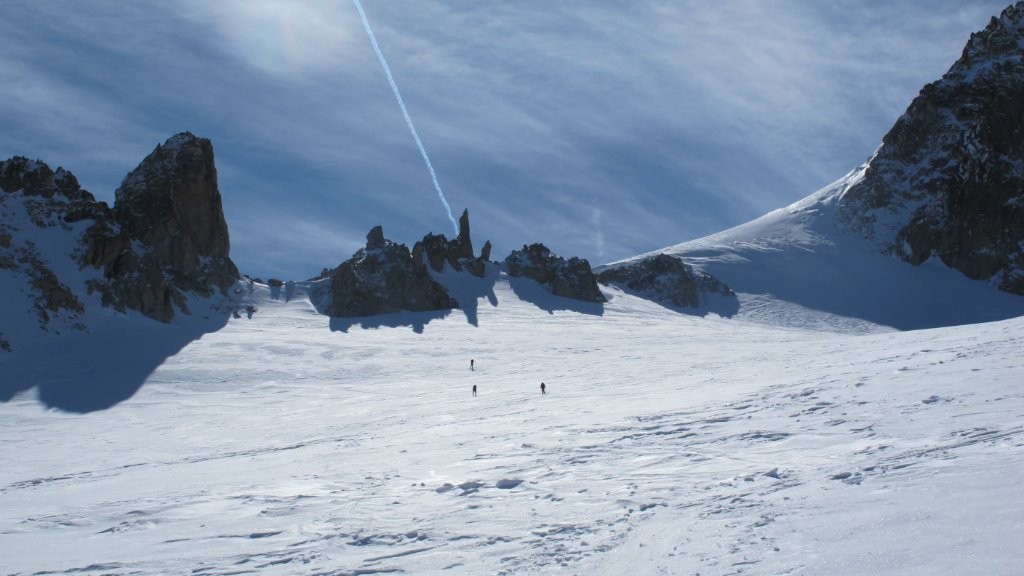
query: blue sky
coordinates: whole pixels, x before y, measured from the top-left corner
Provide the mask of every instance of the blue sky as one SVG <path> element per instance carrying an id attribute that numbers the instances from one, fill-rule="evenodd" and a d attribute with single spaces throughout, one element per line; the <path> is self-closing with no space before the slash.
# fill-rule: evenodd
<path id="1" fill-rule="evenodd" d="M 740 224 L 812 193 L 866 160 L 923 85 L 940 77 L 958 57 L 970 34 L 1000 12 L 1007 1 L 923 0 L 767 0 L 598 2 L 581 0 L 507 1 L 361 0 L 455 216 L 469 208 L 475 246 L 490 238 L 495 260 L 528 243 L 543 242 L 560 255 L 585 257 L 596 265 L 664 247 Z M 109 1 L 5 0 L 0 25 L 0 156 L 26 155 L 75 172 L 83 186 L 110 204 L 121 180 L 156 144 L 185 129 L 213 141 L 234 258 L 244 274 L 304 280 L 351 257 L 373 225 L 383 225 L 386 237 L 410 245 L 429 232 L 451 235 L 453 230 L 352 3 L 347 0 L 294 2 L 254 0 Z"/>

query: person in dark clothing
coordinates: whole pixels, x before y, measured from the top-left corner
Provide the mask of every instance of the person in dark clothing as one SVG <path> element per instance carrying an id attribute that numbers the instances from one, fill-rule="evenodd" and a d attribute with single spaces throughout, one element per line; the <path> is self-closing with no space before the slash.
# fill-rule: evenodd
<path id="1" fill-rule="evenodd" d="M 474 366 L 475 360 L 473 359 L 472 358 L 470 363 L 471 369 L 471 371 L 475 370 Z"/>
<path id="2" fill-rule="evenodd" d="M 472 395 L 475 396 L 477 395 L 477 385 L 474 384 L 472 387 Z"/>
<path id="3" fill-rule="evenodd" d="M 544 383 L 542 382 L 540 385 L 540 389 L 542 393 L 542 394 L 546 394 L 546 387 Z"/>

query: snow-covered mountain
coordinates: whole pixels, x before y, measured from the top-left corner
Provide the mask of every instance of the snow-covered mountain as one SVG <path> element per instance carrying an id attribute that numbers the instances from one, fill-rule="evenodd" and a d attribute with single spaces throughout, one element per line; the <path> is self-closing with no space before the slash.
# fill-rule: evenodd
<path id="1" fill-rule="evenodd" d="M 807 325 L 809 309 L 828 323 L 866 322 L 907 329 L 991 321 L 1024 314 L 1024 299 L 1006 294 L 1024 295 L 1024 5 L 1017 2 L 970 39 L 961 57 L 940 80 L 925 86 L 867 163 L 800 202 L 733 229 L 597 268 L 600 273 L 637 264 L 660 254 L 674 256 L 723 281 L 740 295 L 740 315 L 764 317 L 768 322 L 786 322 L 794 314 L 796 324 Z M 993 285 L 1005 293 L 987 289 Z"/>
<path id="2" fill-rule="evenodd" d="M 1024 97 L 1024 4 L 1017 3 L 971 37 L 962 56 L 940 80 L 925 87 L 865 166 L 799 203 L 728 231 L 596 269 L 602 283 L 654 300 L 681 312 L 757 318 L 770 322 L 880 325 L 904 329 L 971 323 L 1021 315 L 1021 299 L 986 289 L 986 284 L 1019 295 L 1024 251 L 1024 109 L 1016 110 Z M 18 157 L 2 163 L 4 217 L 0 237 L 0 281 L 23 294 L 27 305 L 8 299 L 0 347 L 10 352 L 13 338 L 32 332 L 29 319 L 49 333 L 88 329 L 89 296 L 100 295 L 100 306 L 135 310 L 166 323 L 178 312 L 189 314 L 188 298 L 219 296 L 221 309 L 253 309 L 236 297 L 247 291 L 228 255 L 228 239 L 210 143 L 185 132 L 166 141 L 125 178 L 113 209 L 94 201 L 63 168 L 53 173 L 45 164 Z M 450 310 L 465 305 L 430 278 L 447 266 L 483 277 L 489 256 L 474 255 L 465 212 L 457 239 L 429 234 L 411 250 L 371 231 L 366 248 L 336 267 L 325 269 L 319 288 L 310 291 L 320 312 L 339 318 L 395 311 Z M 588 261 L 559 258 L 539 243 L 507 257 L 501 269 L 506 273 L 536 280 L 553 293 L 595 303 L 603 300 Z M 520 265 L 529 256 L 529 270 Z"/>
<path id="3" fill-rule="evenodd" d="M 869 163 L 807 198 L 748 223 L 705 238 L 687 242 L 598 269 L 617 268 L 661 254 L 673 255 L 725 282 L 737 292 L 739 300 L 738 316 L 774 324 L 802 326 L 816 325 L 827 330 L 840 326 L 843 331 L 858 326 L 870 331 L 876 324 L 904 330 L 992 321 L 1024 315 L 1024 297 L 1000 291 L 988 283 L 968 278 L 935 257 L 915 266 L 880 251 L 878 244 L 847 228 L 839 213 L 846 195 L 862 182 Z"/>
<path id="4" fill-rule="evenodd" d="M 840 203 L 840 216 L 848 225 L 879 244 L 884 251 L 914 264 L 936 258 L 971 278 L 983 280 L 1011 293 L 1024 294 L 1024 91 L 1024 3 L 1008 7 L 983 30 L 972 35 L 960 58 L 941 79 L 926 86 L 883 140 L 883 144 L 865 169 L 863 179 L 847 189 Z"/>
<path id="5" fill-rule="evenodd" d="M 365 248 L 314 280 L 264 282 L 240 278 L 231 261 L 210 144 L 187 133 L 170 138 L 125 179 L 113 209 L 94 201 L 67 171 L 18 157 L 0 167 L 0 383 L 0 574 L 754 574 L 1014 574 L 1024 562 L 1017 542 L 1024 511 L 1024 361 L 1024 297 L 1017 292 L 1021 147 L 1014 124 L 993 123 L 1016 101 L 997 83 L 1020 63 L 1021 2 L 972 38 L 964 57 L 942 81 L 926 89 L 867 164 L 803 200 L 728 231 L 592 270 L 586 261 L 560 258 L 539 243 L 492 262 L 489 243 L 475 256 L 465 212 L 457 239 L 428 235 L 410 251 L 372 228 Z"/>

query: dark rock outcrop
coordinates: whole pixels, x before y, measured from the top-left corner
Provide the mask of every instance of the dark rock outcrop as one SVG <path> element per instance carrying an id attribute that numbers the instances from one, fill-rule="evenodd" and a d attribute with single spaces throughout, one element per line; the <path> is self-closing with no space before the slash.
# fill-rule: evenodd
<path id="1" fill-rule="evenodd" d="M 662 254 L 641 261 L 604 270 L 598 274 L 598 281 L 604 284 L 614 284 L 654 300 L 671 304 L 678 307 L 697 308 L 708 301 L 709 295 L 735 296 L 734 292 L 725 284 L 707 273 L 698 272 L 678 258 Z"/>
<path id="2" fill-rule="evenodd" d="M 445 264 L 456 270 L 462 270 L 459 254 L 462 251 L 442 234 L 430 234 L 425 235 L 422 240 L 414 245 L 413 253 L 421 254 L 432 269 L 438 272 L 443 272 Z"/>
<path id="3" fill-rule="evenodd" d="M 49 199 L 56 196 L 70 202 L 81 201 L 73 208 L 79 208 L 86 203 L 96 202 L 92 194 L 80 188 L 77 178 L 70 172 L 60 167 L 55 171 L 43 162 L 22 157 L 14 157 L 6 161 L 0 162 L 0 189 L 10 193 L 17 192 L 27 197 L 36 196 Z"/>
<path id="4" fill-rule="evenodd" d="M 211 141 L 186 133 L 175 135 L 159 146 L 134 170 L 128 174 L 116 192 L 115 216 L 125 235 L 143 245 L 142 254 L 128 262 L 134 270 L 124 277 L 142 281 L 136 290 L 125 291 L 125 282 L 120 282 L 119 290 L 127 306 L 164 321 L 173 317 L 172 301 L 183 307 L 182 292 L 194 292 L 204 296 L 211 296 L 214 288 L 225 289 L 240 278 L 239 272 L 229 257 L 230 244 L 218 186 Z"/>
<path id="5" fill-rule="evenodd" d="M 590 265 L 587 260 L 574 257 L 567 260 L 554 254 L 542 244 L 536 243 L 529 246 L 524 245 L 522 250 L 514 251 L 504 260 L 505 268 L 510 276 L 530 278 L 542 285 L 555 295 L 587 302 L 602 302 L 606 301 L 598 286 Z"/>
<path id="6" fill-rule="evenodd" d="M 464 211 L 459 221 L 459 235 L 454 240 L 449 240 L 442 234 L 428 234 L 419 242 L 414 245 L 413 252 L 414 258 L 418 264 L 424 257 L 430 267 L 437 272 L 443 272 L 445 264 L 457 271 L 465 269 L 474 275 L 480 277 L 484 275 L 491 248 L 490 242 L 486 241 L 480 257 L 475 257 L 470 236 L 470 230 L 468 209 Z"/>
<path id="7" fill-rule="evenodd" d="M 1006 291 L 1024 295 L 1024 2 L 1019 2 L 1005 10 L 982 31 L 972 35 L 960 58 L 940 80 L 925 86 L 883 140 L 883 144 L 871 160 L 863 179 L 843 194 L 839 217 L 850 227 L 879 243 L 882 250 L 916 265 L 934 257 L 974 279 L 987 280 Z"/>
<path id="8" fill-rule="evenodd" d="M 470 235 L 470 231 L 468 209 L 465 209 L 459 220 L 459 233 L 455 241 L 460 250 L 459 258 L 475 258 Z"/>
<path id="9" fill-rule="evenodd" d="M 382 228 L 378 225 L 367 235 L 367 245 L 335 269 L 331 277 L 331 304 L 326 311 L 328 315 L 341 317 L 366 316 L 403 311 L 425 311 L 454 309 L 458 307 L 458 302 L 451 298 L 445 288 L 432 278 L 422 259 L 423 249 L 419 243 L 413 253 L 405 246 L 384 238 Z"/>

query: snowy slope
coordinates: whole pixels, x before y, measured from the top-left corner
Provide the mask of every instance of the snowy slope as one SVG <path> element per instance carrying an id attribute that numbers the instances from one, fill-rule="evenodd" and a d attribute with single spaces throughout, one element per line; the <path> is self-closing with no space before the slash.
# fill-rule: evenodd
<path id="1" fill-rule="evenodd" d="M 659 253 L 672 254 L 722 280 L 740 295 L 739 317 L 796 326 L 816 325 L 823 330 L 875 330 L 880 325 L 903 330 L 993 321 L 1024 315 L 1024 298 L 998 291 L 986 283 L 969 279 L 935 259 L 916 266 L 879 253 L 878 246 L 846 229 L 838 220 L 836 212 L 843 193 L 863 178 L 867 164 L 803 200 L 743 225 L 709 236 L 612 264 L 618 265 Z"/>
<path id="2" fill-rule="evenodd" d="M 342 323 L 318 315 L 299 285 L 274 293 L 257 284 L 253 297 L 260 311 L 193 340 L 187 325 L 160 326 L 185 346 L 157 363 L 131 398 L 87 415 L 44 410 L 29 391 L 0 407 L 0 574 L 533 574 L 1009 574 L 1019 570 L 1024 470 L 1024 319 L 898 333 L 852 321 L 825 333 L 828 316 L 804 314 L 810 325 L 775 328 L 743 317 L 687 316 L 612 290 L 604 306 L 586 307 L 529 293 L 492 274 L 486 279 L 445 277 L 461 293 L 478 295 L 465 313 L 393 315 Z M 763 244 L 743 247 L 730 237 L 725 249 L 706 243 L 706 265 L 728 270 L 728 258 L 784 249 Z M 86 352 L 109 355 L 109 340 L 117 337 L 122 355 L 144 352 L 147 343 L 108 332 L 74 343 Z M 129 317 L 123 325 L 130 334 L 158 324 Z M 77 383 L 103 386 L 102 373 L 82 373 Z M 775 215 L 777 222 L 812 210 L 808 205 Z M 812 227 L 800 250 L 815 247 Z"/>

